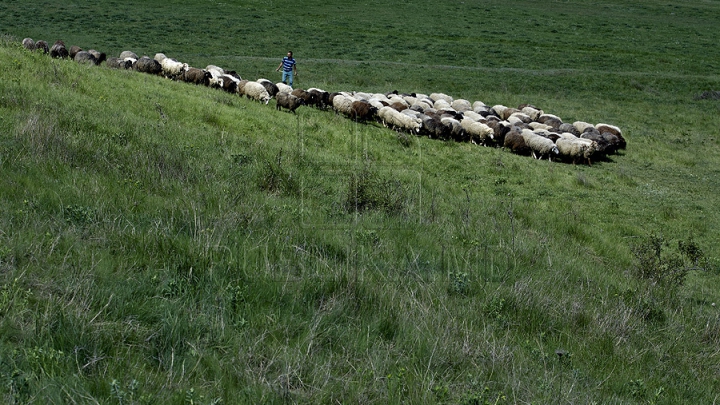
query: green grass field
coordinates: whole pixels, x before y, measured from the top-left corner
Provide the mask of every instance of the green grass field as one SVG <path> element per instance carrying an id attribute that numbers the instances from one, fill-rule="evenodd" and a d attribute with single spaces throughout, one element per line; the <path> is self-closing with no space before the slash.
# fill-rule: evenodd
<path id="1" fill-rule="evenodd" d="M 647 0 L 633 3 L 576 1 L 541 4 L 527 1 L 439 3 L 433 2 L 218 2 L 98 1 L 93 4 L 7 0 L 0 9 L 0 400 L 9 404 L 429 403 L 446 404 L 560 403 L 639 404 L 715 403 L 720 397 L 720 256 L 718 195 L 720 191 L 720 100 L 697 96 L 720 89 L 717 25 L 720 1 L 679 4 Z M 302 107 L 293 115 L 227 93 L 134 72 L 79 65 L 24 50 L 18 43 L 25 37 L 96 49 L 117 57 L 123 49 L 153 56 L 157 51 L 199 67 L 214 64 L 235 70 L 245 78 L 280 80 L 274 70 L 287 49 L 294 49 L 300 74 L 296 87 L 320 87 L 329 91 L 438 92 L 491 104 L 533 103 L 567 121 L 605 122 L 622 127 L 628 149 L 590 166 L 540 161 L 500 149 L 400 135 L 375 123 L 357 124 L 331 112 Z"/>

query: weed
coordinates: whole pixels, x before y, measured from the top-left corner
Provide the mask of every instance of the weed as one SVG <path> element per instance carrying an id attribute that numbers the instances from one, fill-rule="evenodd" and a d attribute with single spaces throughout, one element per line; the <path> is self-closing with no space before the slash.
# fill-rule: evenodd
<path id="1" fill-rule="evenodd" d="M 397 214 L 402 213 L 405 207 L 406 193 L 405 188 L 399 180 L 388 179 L 366 167 L 359 172 L 350 174 L 345 198 L 343 204 L 347 212 L 362 212 L 368 210 L 381 210 L 390 214 Z"/>

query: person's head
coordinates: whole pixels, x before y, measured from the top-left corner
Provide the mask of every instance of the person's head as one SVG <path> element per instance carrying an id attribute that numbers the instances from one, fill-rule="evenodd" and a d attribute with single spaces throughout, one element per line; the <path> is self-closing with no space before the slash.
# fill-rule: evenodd
<path id="1" fill-rule="evenodd" d="M 292 51 L 288 51 L 287 56 L 288 58 L 292 58 L 293 54 L 293 53 Z"/>

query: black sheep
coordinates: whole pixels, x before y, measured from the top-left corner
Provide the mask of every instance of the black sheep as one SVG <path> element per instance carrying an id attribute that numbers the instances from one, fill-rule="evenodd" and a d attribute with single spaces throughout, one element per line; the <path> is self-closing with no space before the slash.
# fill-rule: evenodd
<path id="1" fill-rule="evenodd" d="M 65 46 L 64 42 L 60 40 L 57 40 L 51 48 L 50 51 L 50 56 L 53 58 L 59 58 L 64 59 L 69 57 L 69 53 Z"/>

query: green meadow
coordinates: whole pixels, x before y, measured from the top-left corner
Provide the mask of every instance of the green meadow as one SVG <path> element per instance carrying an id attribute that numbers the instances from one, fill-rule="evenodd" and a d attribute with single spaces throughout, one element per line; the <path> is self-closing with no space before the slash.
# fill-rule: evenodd
<path id="1" fill-rule="evenodd" d="M 10 404 L 530 404 L 711 404 L 720 398 L 720 97 L 719 2 L 523 1 L 408 2 L 146 1 L 67 2 L 3 0 L 0 17 L 0 402 Z M 567 121 L 605 122 L 621 128 L 628 148 L 588 166 L 532 159 L 506 150 L 398 133 L 376 123 L 358 124 L 329 110 L 300 107 L 295 115 L 217 90 L 139 73 L 84 65 L 27 51 L 19 43 L 26 37 L 95 49 L 117 57 L 124 49 L 151 56 L 158 52 L 200 68 L 212 64 L 237 71 L 243 78 L 281 80 L 274 70 L 288 49 L 294 50 L 300 74 L 294 86 L 339 91 L 443 93 L 490 105 L 530 103 Z"/>

